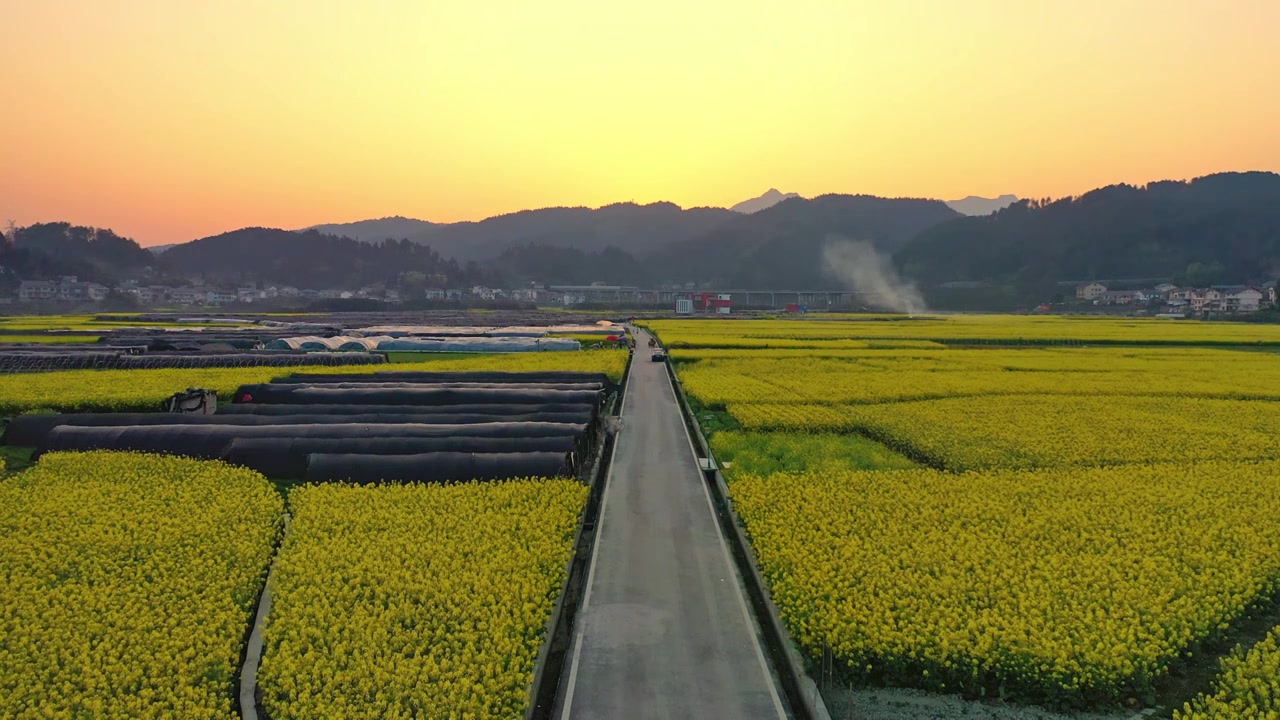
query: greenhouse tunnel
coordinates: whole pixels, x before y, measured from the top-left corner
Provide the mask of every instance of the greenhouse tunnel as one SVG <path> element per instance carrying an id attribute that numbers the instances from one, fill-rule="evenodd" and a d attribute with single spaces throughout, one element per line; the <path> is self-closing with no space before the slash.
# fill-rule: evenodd
<path id="1" fill-rule="evenodd" d="M 311 454 L 355 454 L 363 456 L 448 454 L 457 453 L 509 454 L 514 453 L 557 453 L 562 456 L 574 456 L 578 443 L 573 436 L 511 438 L 457 436 L 438 438 L 369 438 L 355 441 L 337 438 L 237 438 L 229 443 L 220 459 L 255 470 L 269 477 L 285 479 L 297 479 L 306 476 L 307 456 Z"/>
<path id="2" fill-rule="evenodd" d="M 0 444 L 21 447 L 40 447 L 54 428 L 67 426 L 109 428 L 155 426 L 251 426 L 365 424 L 473 425 L 497 423 L 544 423 L 589 425 L 595 416 L 590 409 L 569 413 L 530 413 L 522 415 L 494 415 L 451 413 L 317 413 L 303 412 L 284 415 L 232 414 L 114 413 L 38 414 L 23 415 L 13 418 L 0 438 Z M 316 406 L 285 406 L 304 409 Z"/>
<path id="3" fill-rule="evenodd" d="M 219 425 L 88 427 L 66 425 L 53 428 L 37 448 L 37 455 L 52 451 L 129 450 L 211 459 L 220 457 L 232 440 L 239 438 L 338 438 L 353 442 L 369 438 L 390 437 L 446 437 L 459 436 L 512 438 L 566 436 L 574 437 L 579 452 L 584 453 L 594 441 L 585 424 L 526 422 L 505 423 L 445 424 L 370 424 L 342 423 L 309 425 L 303 424 L 282 424 L 247 426 Z"/>
<path id="4" fill-rule="evenodd" d="M 350 481 L 360 483 L 375 483 L 383 481 L 424 482 L 449 482 L 463 479 L 484 481 L 518 478 L 573 477 L 575 470 L 568 454 L 552 452 L 532 452 L 487 454 L 436 452 L 411 455 L 328 454 L 320 453 L 309 455 L 305 478 L 306 482 Z"/>

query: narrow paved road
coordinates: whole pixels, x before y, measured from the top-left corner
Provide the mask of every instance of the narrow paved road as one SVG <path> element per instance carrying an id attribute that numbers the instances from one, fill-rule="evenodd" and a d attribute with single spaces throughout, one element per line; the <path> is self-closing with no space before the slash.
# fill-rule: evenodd
<path id="1" fill-rule="evenodd" d="M 621 430 L 603 501 L 598 535 L 555 718 L 588 720 L 787 718 L 735 569 L 717 522 L 663 364 L 650 361 L 646 332 L 636 332 L 637 346 L 625 396 Z"/>

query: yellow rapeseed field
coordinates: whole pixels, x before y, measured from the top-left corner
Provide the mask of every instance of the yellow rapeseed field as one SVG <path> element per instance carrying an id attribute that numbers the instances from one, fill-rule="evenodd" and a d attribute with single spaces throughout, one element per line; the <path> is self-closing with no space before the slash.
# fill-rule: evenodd
<path id="1" fill-rule="evenodd" d="M 1280 628 L 1275 628 L 1264 639 L 1246 652 L 1239 649 L 1223 661 L 1221 674 L 1216 680 L 1212 692 L 1199 696 L 1174 713 L 1175 720 L 1267 720 L 1280 716 Z"/>
<path id="2" fill-rule="evenodd" d="M 1232 624 L 1256 604 L 1271 604 L 1280 590 L 1280 534 L 1274 524 L 1276 471 L 1280 468 L 1280 365 L 1274 353 L 1203 346 L 1277 343 L 1277 326 L 1122 319 L 952 316 L 917 319 L 674 320 L 650 323 L 670 346 L 679 376 L 701 419 L 719 431 L 710 440 L 717 457 L 729 463 L 730 490 L 792 634 L 812 659 L 829 647 L 853 681 L 1022 698 L 1074 706 L 1110 705 L 1133 698 L 1149 705 L 1170 670 L 1209 639 L 1232 639 Z M 1279 628 L 1267 641 L 1228 659 L 1214 692 L 1196 699 L 1179 713 L 1180 718 L 1280 718 Z M 900 466 L 890 448 L 939 470 L 868 472 Z"/>
<path id="3" fill-rule="evenodd" d="M 521 353 L 467 357 L 408 363 L 330 367 L 326 366 L 118 370 L 78 370 L 0 375 L 0 414 L 14 414 L 44 408 L 65 411 L 141 411 L 157 409 L 162 401 L 174 393 L 193 387 L 216 390 L 221 398 L 229 398 L 240 385 L 265 382 L 297 372 L 364 374 L 421 370 L 441 371 L 504 370 L 515 372 L 549 370 L 604 372 L 620 381 L 628 354 L 618 350 L 591 350 L 575 352 Z"/>
<path id="4" fill-rule="evenodd" d="M 1162 319 L 999 315 L 945 315 L 910 318 L 903 316 L 839 316 L 814 315 L 805 318 L 765 320 L 709 319 L 650 320 L 642 323 L 656 331 L 669 346 L 711 347 L 724 346 L 723 338 L 737 338 L 741 346 L 750 346 L 752 339 L 807 340 L 920 340 L 968 343 L 1001 342 L 1165 344 L 1237 344 L 1280 343 L 1280 327 L 1274 324 L 1188 321 L 1175 321 Z"/>
<path id="5" fill-rule="evenodd" d="M 35 467 L 0 481 L 0 643 L 0 716 L 11 718 L 233 718 L 234 685 L 244 639 L 282 521 L 282 500 L 260 474 L 214 462 L 122 453 L 46 454 Z"/>
<path id="6" fill-rule="evenodd" d="M 0 330 L 37 332 L 67 330 L 102 330 L 107 331 L 119 328 L 152 327 L 188 327 L 192 326 L 220 328 L 233 327 L 254 327 L 254 323 L 180 323 L 173 321 L 133 322 L 123 319 L 129 317 L 129 313 L 117 314 L 108 313 L 97 315 L 26 315 L 0 316 Z"/>
<path id="7" fill-rule="evenodd" d="M 1229 462 L 952 475 L 931 470 L 744 476 L 730 486 L 775 600 L 796 641 L 814 657 L 827 645 L 851 675 L 893 683 L 976 694 L 999 692 L 1067 704 L 1115 701 L 1131 695 L 1146 697 L 1176 659 L 1227 630 L 1231 622 L 1280 586 L 1280 461 L 1260 463 Z"/>
<path id="8" fill-rule="evenodd" d="M 304 369 L 299 372 L 368 374 L 383 371 L 405 372 L 417 370 L 447 372 L 489 371 L 526 372 L 551 371 L 584 372 L 604 372 L 615 381 L 621 381 L 629 353 L 616 349 L 588 350 L 557 352 L 476 354 L 466 357 L 453 357 L 436 360 L 425 360 L 421 362 Z"/>
<path id="9" fill-rule="evenodd" d="M 162 401 L 177 392 L 193 387 L 216 390 L 220 397 L 229 398 L 241 384 L 267 382 L 275 377 L 294 372 L 299 368 L 201 368 L 197 369 L 95 370 L 74 370 L 0 375 L 0 414 L 16 414 L 38 409 L 50 409 L 62 411 L 139 411 L 158 410 Z"/>
<path id="10" fill-rule="evenodd" d="M 572 550 L 572 541 L 588 488 L 573 480 L 524 480 L 444 486 L 394 485 L 371 487 L 332 485 L 302 487 L 289 496 L 295 513 L 272 580 L 275 588 L 259 682 L 272 720 L 333 718 L 520 718 L 524 712 L 538 650 Z"/>
<path id="11" fill-rule="evenodd" d="M 1056 349 L 799 351 L 714 351 L 674 351 L 684 389 L 706 405 L 777 403 L 813 405 L 869 403 L 993 394 L 1146 395 L 1280 399 L 1280 366 L 1272 354 L 1221 350 L 1088 348 L 1069 350 Z"/>
<path id="12" fill-rule="evenodd" d="M 938 467 L 958 471 L 985 468 L 1018 468 L 1081 464 L 1112 464 L 1219 459 L 1263 459 L 1280 457 L 1280 403 L 1198 398 L 1052 395 L 993 395 L 871 405 L 813 406 L 798 404 L 729 404 L 728 411 L 747 430 L 795 430 L 811 432 L 865 432 L 894 449 Z"/>

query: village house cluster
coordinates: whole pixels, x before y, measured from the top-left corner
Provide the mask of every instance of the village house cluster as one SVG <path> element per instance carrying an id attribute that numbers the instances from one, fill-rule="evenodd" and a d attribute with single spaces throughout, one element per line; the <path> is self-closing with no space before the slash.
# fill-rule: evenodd
<path id="1" fill-rule="evenodd" d="M 246 303 L 282 297 L 296 297 L 308 299 L 337 298 L 374 298 L 390 302 L 400 302 L 399 291 L 380 286 L 362 288 L 356 291 L 299 289 L 291 286 L 270 286 L 262 288 L 252 285 L 231 288 L 197 285 L 174 287 L 159 285 L 143 285 L 129 280 L 113 288 L 96 283 L 79 282 L 73 275 L 56 280 L 23 280 L 18 289 L 17 300 L 24 303 L 39 302 L 67 302 L 104 301 L 112 291 L 132 297 L 144 305 L 217 306 L 238 302 Z"/>
<path id="2" fill-rule="evenodd" d="M 134 281 L 127 281 L 112 288 L 98 283 L 80 281 L 74 276 L 66 276 L 58 280 L 27 280 L 20 283 L 16 299 L 20 303 L 103 302 L 111 292 L 134 297 L 141 305 L 218 306 L 234 303 L 247 303 L 278 298 L 327 299 L 374 299 L 398 304 L 406 300 L 400 290 L 381 284 L 371 285 L 354 290 L 336 289 L 317 290 L 275 285 L 260 287 L 253 284 L 234 288 L 194 285 L 175 287 L 160 285 L 144 285 Z M 421 292 L 425 301 L 452 302 L 509 300 L 542 304 L 571 306 L 600 299 L 603 295 L 618 295 L 619 287 L 598 284 L 591 286 L 540 286 L 508 290 L 481 286 L 461 288 L 427 288 Z"/>
<path id="3" fill-rule="evenodd" d="M 1139 306 L 1158 313 L 1173 316 L 1188 316 L 1215 313 L 1248 313 L 1275 306 L 1277 301 L 1276 281 L 1272 280 L 1259 285 L 1218 285 L 1206 287 L 1181 287 L 1168 283 L 1163 283 L 1147 289 L 1129 290 L 1112 290 L 1102 283 L 1094 282 L 1078 285 L 1076 289 L 1076 299 L 1097 306 Z"/>
<path id="4" fill-rule="evenodd" d="M 79 281 L 76 276 L 65 276 L 58 280 L 37 280 L 23 281 L 19 287 L 18 298 L 20 302 L 84 302 L 88 301 L 99 302 L 107 298 L 111 289 L 99 283 Z"/>

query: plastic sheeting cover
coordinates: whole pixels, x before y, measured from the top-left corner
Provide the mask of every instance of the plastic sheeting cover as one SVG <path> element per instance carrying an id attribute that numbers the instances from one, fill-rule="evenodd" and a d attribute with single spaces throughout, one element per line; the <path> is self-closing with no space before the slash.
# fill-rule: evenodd
<path id="1" fill-rule="evenodd" d="M 364 335 L 387 335 L 395 337 L 413 335 L 449 337 L 482 336 L 496 328 L 492 326 L 437 326 L 415 325 L 381 325 L 359 328 L 353 328 Z"/>
<path id="2" fill-rule="evenodd" d="M 10 422 L 0 440 L 0 444 L 22 447 L 41 447 L 55 428 L 67 426 L 105 428 L 163 426 L 243 426 L 369 424 L 475 425 L 495 423 L 549 423 L 579 425 L 589 424 L 594 416 L 588 408 L 577 412 L 533 412 L 516 415 L 490 415 L 474 413 L 367 413 L 355 412 L 327 413 L 321 412 L 284 415 L 233 414 L 115 413 L 37 414 L 18 416 Z M 316 406 L 274 406 L 296 408 L 311 408 Z"/>
<path id="3" fill-rule="evenodd" d="M 376 335 L 438 337 L 464 337 L 468 336 L 511 337 L 540 337 L 550 334 L 605 334 L 618 333 L 623 330 L 623 326 L 606 321 L 599 321 L 605 324 L 566 324 L 543 326 L 448 326 L 426 325 L 380 325 L 350 329 L 365 335 Z"/>
<path id="4" fill-rule="evenodd" d="M 277 338 L 266 343 L 265 350 L 278 350 L 331 351 L 370 351 L 483 352 L 497 353 L 510 352 L 570 351 L 582 349 L 580 343 L 572 338 L 482 337 L 428 338 L 396 338 L 386 335 L 370 337 L 358 337 L 340 336 L 327 338 L 316 336 Z"/>
<path id="5" fill-rule="evenodd" d="M 346 352 L 353 351 L 374 351 L 378 349 L 380 343 L 394 339 L 389 336 L 359 337 L 349 336 L 337 347 L 338 351 Z"/>
<path id="6" fill-rule="evenodd" d="M 288 438 L 325 437 L 354 440 L 383 437 L 439 437 L 462 436 L 487 437 L 525 437 L 574 436 L 584 448 L 588 441 L 586 425 L 532 422 L 507 422 L 503 423 L 451 424 L 434 425 L 410 423 L 364 424 L 359 423 L 252 425 L 178 425 L 103 427 L 59 426 L 50 431 L 38 449 L 39 454 L 52 451 L 79 451 L 97 449 L 130 450 L 213 459 L 219 458 L 232 439 L 243 437 L 284 437 Z"/>
<path id="7" fill-rule="evenodd" d="M 310 384 L 342 383 L 366 379 L 381 381 L 426 383 L 451 382 L 469 382 L 500 383 L 516 385 L 534 382 L 597 382 L 609 385 L 613 384 L 606 373 L 597 372 L 546 371 L 524 372 L 489 371 L 450 372 L 430 371 L 392 371 L 355 374 L 303 373 L 294 373 L 286 378 L 278 378 L 272 381 L 287 384 L 303 382 Z"/>
<path id="8" fill-rule="evenodd" d="M 483 353 L 569 351 L 581 350 L 581 344 L 577 339 L 569 338 L 489 337 L 491 338 L 458 338 L 440 339 L 422 338 L 418 339 L 402 338 L 380 342 L 376 348 L 380 351 L 470 352 Z"/>
<path id="9" fill-rule="evenodd" d="M 232 397 L 235 403 L 313 404 L 361 404 L 416 405 L 578 403 L 600 404 L 604 394 L 597 390 L 529 390 L 518 386 L 511 388 L 438 388 L 333 389 L 323 386 L 281 390 L 277 385 L 262 384 L 241 386 Z"/>
<path id="10" fill-rule="evenodd" d="M 514 386 L 506 383 L 484 382 L 419 383 L 408 381 L 384 381 L 371 378 L 346 382 L 313 384 L 300 380 L 296 382 L 279 382 L 273 380 L 266 384 L 274 391 L 296 390 L 305 388 L 320 387 L 328 389 L 453 389 L 457 390 L 478 389 L 493 389 L 510 390 Z M 526 383 L 515 386 L 521 389 L 533 390 L 600 391 L 605 388 L 600 382 L 546 382 L 544 383 Z"/>
<path id="11" fill-rule="evenodd" d="M 410 405 L 368 405 L 320 404 L 302 405 L 242 403 L 223 406 L 218 411 L 219 415 L 257 414 L 265 415 L 326 414 L 432 414 L 486 415 L 497 417 L 535 414 L 539 413 L 568 414 L 581 413 L 587 416 L 595 411 L 591 403 L 521 404 L 475 404 L 420 406 Z"/>
<path id="12" fill-rule="evenodd" d="M 435 438 L 377 438 L 356 441 L 330 438 L 242 438 L 233 440 L 227 447 L 221 459 L 229 463 L 245 466 L 272 478 L 293 479 L 305 476 L 309 455 L 315 453 L 355 453 L 369 455 L 411 455 L 442 452 L 477 453 L 555 452 L 563 456 L 576 451 L 575 438 L 564 436 L 533 438 L 501 438 L 464 436 Z"/>
<path id="13" fill-rule="evenodd" d="M 310 454 L 305 478 L 306 482 L 351 481 L 361 483 L 374 483 L 382 481 L 431 482 L 457 482 L 498 480 L 534 477 L 568 477 L 574 474 L 571 458 L 562 453 L 546 452 L 483 454 L 437 452 L 411 455 Z"/>

